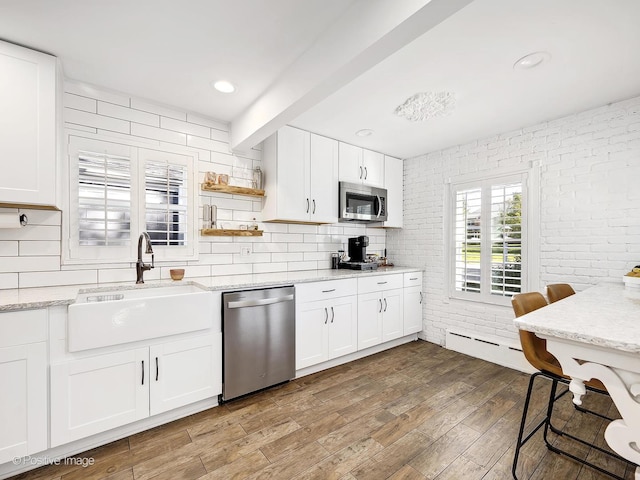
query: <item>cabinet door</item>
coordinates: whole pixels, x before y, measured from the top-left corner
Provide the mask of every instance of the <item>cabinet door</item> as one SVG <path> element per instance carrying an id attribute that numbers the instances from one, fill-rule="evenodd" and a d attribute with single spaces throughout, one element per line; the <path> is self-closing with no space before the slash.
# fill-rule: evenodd
<path id="1" fill-rule="evenodd" d="M 383 297 L 383 331 L 382 338 L 383 342 L 389 341 L 403 336 L 403 299 L 404 289 L 395 289 L 393 290 L 385 291 Z"/>
<path id="2" fill-rule="evenodd" d="M 56 61 L 54 57 L 0 41 L 0 72 L 2 72 L 2 86 L 0 94 L 0 165 L 2 172 L 0 176 L 0 203 L 8 203 L 50 205 L 56 205 L 56 114 L 55 110 L 56 94 Z"/>
<path id="3" fill-rule="evenodd" d="M 381 293 L 375 292 L 371 293 L 358 295 L 358 351 L 382 343 L 382 315 L 383 303 Z"/>
<path id="4" fill-rule="evenodd" d="M 362 183 L 364 176 L 364 170 L 362 164 L 362 160 L 363 152 L 362 148 L 345 143 L 339 142 L 339 180 L 341 181 L 355 183 Z"/>
<path id="5" fill-rule="evenodd" d="M 407 335 L 418 332 L 422 330 L 422 298 L 423 298 L 420 285 L 404 288 L 404 322 L 403 331 L 404 335 Z"/>
<path id="6" fill-rule="evenodd" d="M 147 347 L 128 351 L 69 361 L 64 363 L 51 365 L 51 446 L 53 447 L 98 433 L 148 417 L 149 413 L 149 351 Z"/>
<path id="7" fill-rule="evenodd" d="M 310 186 L 310 133 L 302 130 L 286 126 L 279 130 L 277 134 L 277 215 L 279 220 L 308 221 L 311 210 L 311 199 L 309 194 Z"/>
<path id="8" fill-rule="evenodd" d="M 362 180 L 364 184 L 379 187 L 384 187 L 385 183 L 384 172 L 384 155 L 380 153 L 364 149 L 363 150 L 363 176 Z"/>
<path id="9" fill-rule="evenodd" d="M 338 141 L 313 134 L 311 134 L 310 143 L 310 173 L 311 221 L 319 223 L 338 223 Z"/>
<path id="10" fill-rule="evenodd" d="M 394 157 L 384 156 L 384 185 L 387 191 L 387 221 L 383 222 L 385 227 L 398 228 L 402 228 L 403 224 L 403 161 Z"/>
<path id="11" fill-rule="evenodd" d="M 333 300 L 330 306 L 330 313 L 328 347 L 328 355 L 330 359 L 351 353 L 356 351 L 358 347 L 357 308 L 357 297 L 355 296 L 344 297 Z"/>
<path id="12" fill-rule="evenodd" d="M 223 393 L 221 382 L 221 335 L 210 334 L 200 337 L 167 343 L 150 347 L 150 414 L 154 415 Z"/>
<path id="13" fill-rule="evenodd" d="M 0 431 L 0 464 L 5 463 L 16 457 L 21 457 L 47 449 L 47 408 L 46 343 L 42 342 L 26 345 L 0 348 L 0 381 L 3 386 L 0 396 L 0 415 L 2 427 Z"/>
<path id="14" fill-rule="evenodd" d="M 326 361 L 328 358 L 328 322 L 330 318 L 330 309 L 326 301 L 303 302 L 296 305 L 296 368 L 297 370 Z"/>

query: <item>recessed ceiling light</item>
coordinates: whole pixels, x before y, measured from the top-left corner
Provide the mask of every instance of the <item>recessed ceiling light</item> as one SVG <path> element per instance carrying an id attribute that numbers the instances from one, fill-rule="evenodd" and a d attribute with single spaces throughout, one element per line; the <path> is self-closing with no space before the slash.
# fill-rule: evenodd
<path id="1" fill-rule="evenodd" d="M 514 63 L 513 68 L 519 70 L 526 70 L 534 68 L 550 60 L 552 56 L 547 52 L 535 52 L 527 55 L 521 58 Z"/>
<path id="2" fill-rule="evenodd" d="M 364 129 L 357 131 L 355 134 L 360 137 L 366 137 L 371 136 L 374 132 L 373 130 L 369 129 Z"/>
<path id="3" fill-rule="evenodd" d="M 236 89 L 236 88 L 231 82 L 224 80 L 220 80 L 212 83 L 213 88 L 222 93 L 233 93 Z"/>

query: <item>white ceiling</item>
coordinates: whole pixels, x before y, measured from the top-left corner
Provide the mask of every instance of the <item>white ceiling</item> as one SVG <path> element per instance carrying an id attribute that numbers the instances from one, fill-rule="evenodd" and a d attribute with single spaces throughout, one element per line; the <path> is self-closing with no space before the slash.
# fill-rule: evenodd
<path id="1" fill-rule="evenodd" d="M 459 11 L 435 26 L 425 24 L 423 35 L 407 39 L 408 46 L 377 56 L 383 60 L 348 83 L 339 84 L 306 107 L 306 112 L 287 122 L 302 128 L 392 155 L 405 158 L 530 125 L 640 94 L 640 0 L 473 0 L 457 0 Z M 329 46 L 337 22 L 356 11 L 384 5 L 385 0 L 184 0 L 178 3 L 173 0 L 1 0 L 0 5 L 0 38 L 59 56 L 67 77 L 226 121 L 237 122 L 275 84 L 282 81 L 294 65 L 324 40 Z M 456 108 L 450 116 L 414 123 L 393 114 L 394 109 L 412 95 L 423 91 L 448 91 L 456 94 Z M 552 57 L 549 62 L 526 72 L 511 68 L 516 59 L 535 51 L 548 51 Z M 210 88 L 210 81 L 225 77 L 238 85 L 238 92 L 223 96 Z M 368 138 L 355 137 L 355 131 L 366 128 L 376 131 Z M 401 4 L 417 8 L 428 0 L 402 0 Z M 437 7 L 454 0 L 432 0 L 430 6 Z M 355 37 L 363 27 L 356 20 L 352 29 Z M 318 85 L 327 79 L 317 74 Z M 386 5 L 401 5 L 397 0 Z"/>

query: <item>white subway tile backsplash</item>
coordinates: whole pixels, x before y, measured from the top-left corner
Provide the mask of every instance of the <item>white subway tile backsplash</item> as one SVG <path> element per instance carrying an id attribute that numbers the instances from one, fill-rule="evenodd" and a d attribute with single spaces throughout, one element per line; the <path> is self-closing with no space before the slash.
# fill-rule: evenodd
<path id="1" fill-rule="evenodd" d="M 13 289 L 18 288 L 18 273 L 0 273 L 0 290 L 7 289 Z"/>
<path id="2" fill-rule="evenodd" d="M 211 129 L 207 127 L 166 117 L 161 118 L 160 127 L 167 130 L 170 130 L 186 134 L 190 136 L 195 136 L 207 138 L 210 138 L 210 133 Z"/>
<path id="3" fill-rule="evenodd" d="M 65 81 L 64 86 L 64 90 L 65 92 L 94 99 L 129 107 L 130 103 L 130 98 L 126 95 L 101 89 L 91 85 L 69 81 Z"/>
<path id="4" fill-rule="evenodd" d="M 60 226 L 46 226 L 28 225 L 18 229 L 0 229 L 0 241 L 5 240 L 55 240 L 60 241 Z"/>
<path id="5" fill-rule="evenodd" d="M 122 133 L 130 133 L 130 122 L 114 118 L 99 115 L 87 112 L 67 108 L 64 113 L 64 117 L 66 122 L 95 128 L 110 131 Z"/>
<path id="6" fill-rule="evenodd" d="M 263 273 L 282 272 L 286 272 L 288 264 L 284 262 L 277 263 L 272 261 L 273 262 L 267 263 L 255 264 L 253 267 L 253 273 L 258 274 Z"/>
<path id="7" fill-rule="evenodd" d="M 253 265 L 249 263 L 244 264 L 238 264 L 219 266 L 211 266 L 211 276 L 220 276 L 252 274 L 253 272 Z"/>
<path id="8" fill-rule="evenodd" d="M 190 135 L 187 139 L 187 145 L 192 147 L 209 150 L 216 152 L 225 153 L 230 153 L 229 144 L 215 140 L 208 139 Z"/>
<path id="9" fill-rule="evenodd" d="M 89 284 L 97 283 L 98 277 L 96 270 L 73 270 L 69 271 L 61 271 L 19 272 L 19 288 L 42 287 L 46 286 L 59 285 Z"/>
<path id="10" fill-rule="evenodd" d="M 215 120 L 200 116 L 196 114 L 191 113 L 187 113 L 186 121 L 190 123 L 196 124 L 212 128 L 220 131 L 227 132 L 229 131 L 229 123 Z M 228 141 L 225 142 L 228 143 Z"/>
<path id="11" fill-rule="evenodd" d="M 131 100 L 131 108 L 159 115 L 161 116 L 173 118 L 179 120 L 186 121 L 187 114 L 171 108 L 151 103 L 141 99 L 133 98 Z"/>
<path id="12" fill-rule="evenodd" d="M 133 123 L 131 126 L 131 135 L 141 137 L 148 138 L 165 142 L 183 145 L 186 145 L 186 134 L 175 132 L 140 124 Z"/>
<path id="13" fill-rule="evenodd" d="M 0 257 L 18 256 L 18 245 L 19 245 L 17 241 L 7 240 L 3 240 L 5 241 L 0 241 Z"/>
<path id="14" fill-rule="evenodd" d="M 19 256 L 30 256 L 47 255 L 60 256 L 61 252 L 61 245 L 59 241 L 29 241 L 25 240 L 19 242 Z"/>
<path id="15" fill-rule="evenodd" d="M 119 119 L 151 126 L 158 127 L 160 123 L 160 117 L 157 115 L 105 102 L 98 102 L 97 109 L 97 114 Z"/>
<path id="16" fill-rule="evenodd" d="M 64 107 L 93 113 L 97 113 L 97 101 L 94 99 L 68 93 L 64 93 L 63 103 Z"/>

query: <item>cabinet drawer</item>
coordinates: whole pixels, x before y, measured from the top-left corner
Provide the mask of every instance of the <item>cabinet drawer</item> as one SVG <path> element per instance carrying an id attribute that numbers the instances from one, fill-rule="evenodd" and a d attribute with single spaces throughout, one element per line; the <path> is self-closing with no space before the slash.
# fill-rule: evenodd
<path id="1" fill-rule="evenodd" d="M 402 274 L 394 274 L 390 275 L 382 275 L 370 276 L 363 278 L 358 278 L 358 293 L 366 293 L 386 290 L 399 288 L 403 288 L 403 278 Z"/>
<path id="2" fill-rule="evenodd" d="M 36 310 L 25 310 L 2 313 L 0 313 L 0 347 L 28 344 L 37 342 L 46 341 L 47 335 L 47 309 L 38 309 Z"/>
<path id="3" fill-rule="evenodd" d="M 299 284 L 295 285 L 296 293 L 296 302 L 307 302 L 335 298 L 357 294 L 357 281 L 354 277 L 350 279 L 333 280 Z"/>
<path id="4" fill-rule="evenodd" d="M 404 287 L 417 286 L 421 286 L 422 284 L 422 272 L 413 272 L 409 273 L 405 273 L 404 276 Z"/>

